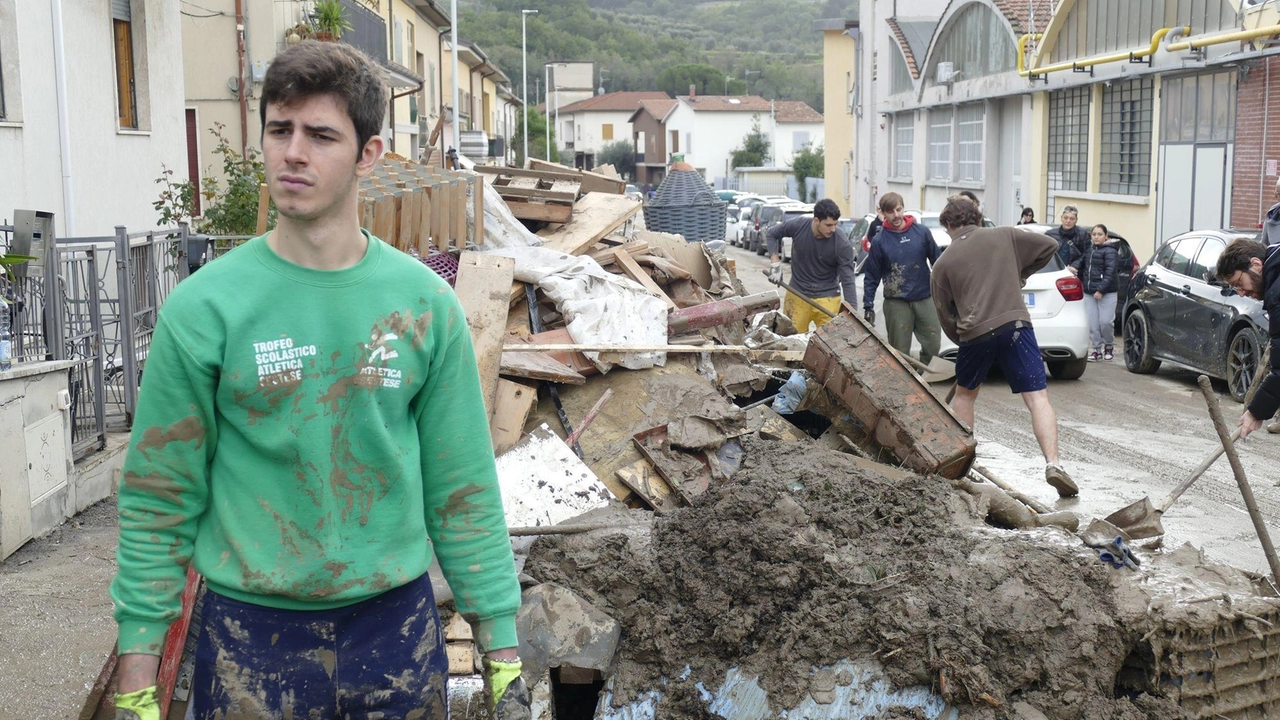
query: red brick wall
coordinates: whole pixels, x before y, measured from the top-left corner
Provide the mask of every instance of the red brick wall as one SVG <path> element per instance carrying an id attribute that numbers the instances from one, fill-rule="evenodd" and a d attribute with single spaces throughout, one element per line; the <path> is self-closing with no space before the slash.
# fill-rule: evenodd
<path id="1" fill-rule="evenodd" d="M 1242 228 L 1259 228 L 1261 216 L 1276 200 L 1274 194 L 1277 178 L 1276 173 L 1267 174 L 1267 159 L 1280 162 L 1280 58 L 1251 61 L 1248 73 L 1238 82 L 1236 124 L 1230 216 L 1231 226 Z"/>

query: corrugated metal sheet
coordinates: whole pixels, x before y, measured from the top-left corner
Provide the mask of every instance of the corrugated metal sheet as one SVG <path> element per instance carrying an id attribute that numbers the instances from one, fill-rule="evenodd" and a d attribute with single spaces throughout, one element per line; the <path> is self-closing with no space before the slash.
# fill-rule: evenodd
<path id="1" fill-rule="evenodd" d="M 131 0 L 111 0 L 111 11 L 113 20 L 131 21 Z"/>
<path id="2" fill-rule="evenodd" d="M 766 720 L 772 718 L 815 720 L 844 720 L 848 718 L 875 717 L 887 710 L 896 708 L 921 710 L 928 720 L 957 720 L 959 712 L 926 687 L 894 688 L 875 662 L 844 659 L 827 667 L 851 682 L 836 685 L 833 702 L 820 704 L 809 695 L 796 707 L 775 712 L 771 711 L 767 694 L 759 685 L 757 676 L 747 676 L 737 668 L 730 669 L 721 687 L 713 693 L 698 685 L 709 711 L 731 720 Z M 656 720 L 656 707 L 663 694 L 659 688 L 640 695 L 637 700 L 617 708 L 613 707 L 611 685 L 607 683 L 597 707 L 595 720 Z"/>

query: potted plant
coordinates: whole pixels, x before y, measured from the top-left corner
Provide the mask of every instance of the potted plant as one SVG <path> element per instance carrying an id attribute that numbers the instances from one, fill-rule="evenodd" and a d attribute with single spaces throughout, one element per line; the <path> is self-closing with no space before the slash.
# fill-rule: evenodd
<path id="1" fill-rule="evenodd" d="M 293 45 L 304 40 L 313 37 L 313 28 L 307 23 L 301 22 L 286 31 L 285 38 L 286 44 Z"/>
<path id="2" fill-rule="evenodd" d="M 345 31 L 353 29 L 351 25 L 344 16 L 343 8 L 339 0 L 316 0 L 312 16 L 316 39 L 330 42 L 338 40 Z"/>

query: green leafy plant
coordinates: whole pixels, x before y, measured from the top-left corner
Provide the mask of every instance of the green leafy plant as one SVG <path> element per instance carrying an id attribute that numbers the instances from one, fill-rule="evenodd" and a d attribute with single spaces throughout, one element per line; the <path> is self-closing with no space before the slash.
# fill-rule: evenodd
<path id="1" fill-rule="evenodd" d="M 11 268 L 14 266 L 38 259 L 33 256 L 14 254 L 7 254 L 5 255 L 0 255 L 0 269 L 3 269 L 5 275 L 11 283 L 17 280 Z"/>
<path id="2" fill-rule="evenodd" d="M 752 130 L 744 137 L 742 145 L 731 152 L 732 168 L 743 167 L 763 167 L 769 156 L 770 142 L 761 129 L 759 114 L 753 118 Z"/>
<path id="3" fill-rule="evenodd" d="M 345 31 L 353 30 L 352 26 L 344 15 L 343 8 L 339 0 L 316 0 L 313 12 L 313 24 L 317 34 L 326 33 L 336 39 L 340 38 Z"/>
<path id="4" fill-rule="evenodd" d="M 631 142 L 626 140 L 620 140 L 603 145 L 595 161 L 597 165 L 613 165 L 620 175 L 629 179 L 635 177 L 635 155 L 634 148 Z"/>
<path id="5" fill-rule="evenodd" d="M 259 192 L 260 185 L 265 182 L 265 169 L 258 152 L 250 148 L 246 155 L 241 155 L 231 144 L 225 133 L 225 125 L 216 123 L 210 131 L 218 141 L 214 151 L 222 160 L 222 178 L 208 174 L 202 179 L 200 196 L 205 207 L 202 217 L 193 218 L 195 210 L 195 186 L 189 181 L 174 181 L 172 170 L 164 166 L 161 176 L 154 182 L 162 186 L 160 197 L 153 204 L 157 211 L 162 226 L 173 226 L 180 222 L 190 222 L 193 230 L 212 235 L 256 235 Z M 274 225 L 275 211 L 271 208 L 267 226 Z"/>
<path id="6" fill-rule="evenodd" d="M 806 178 L 824 178 L 824 151 L 821 145 L 815 147 L 811 145 L 805 147 L 795 154 L 792 163 L 793 173 L 797 181 L 797 187 L 802 195 L 806 193 Z"/>

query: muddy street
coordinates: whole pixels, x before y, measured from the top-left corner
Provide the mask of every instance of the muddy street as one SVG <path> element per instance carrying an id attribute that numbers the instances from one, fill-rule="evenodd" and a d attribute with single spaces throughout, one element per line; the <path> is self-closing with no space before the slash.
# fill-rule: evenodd
<path id="1" fill-rule="evenodd" d="M 1153 376 L 1129 373 L 1118 355 L 1116 361 L 1092 363 L 1079 381 L 1049 380 L 1050 399 L 1058 416 L 1060 453 L 1065 466 L 1082 489 L 1079 499 L 1061 500 L 1043 480 L 1043 462 L 1031 428 L 1028 412 L 1019 397 L 1010 393 L 997 375 L 983 391 L 977 403 L 978 462 L 1023 492 L 1059 510 L 1071 510 L 1085 517 L 1103 517 L 1145 495 L 1157 504 L 1214 450 L 1220 447 L 1193 372 L 1164 364 Z M 1188 542 L 1204 549 L 1210 559 L 1255 572 L 1267 572 L 1267 565 L 1228 463 L 1223 457 L 1163 516 L 1167 549 Z M 1280 436 L 1258 432 L 1237 448 L 1262 512 L 1274 534 L 1280 531 L 1280 473 Z M 770 285 L 760 271 L 769 268 L 768 259 L 738 248 L 726 248 L 726 254 L 737 262 L 737 273 L 750 293 L 766 290 Z M 1222 381 L 1215 381 L 1224 416 L 1233 428 L 1244 407 L 1228 398 Z M 883 332 L 880 301 L 877 297 L 877 326 Z M 945 394 L 946 384 L 934 386 Z"/>

